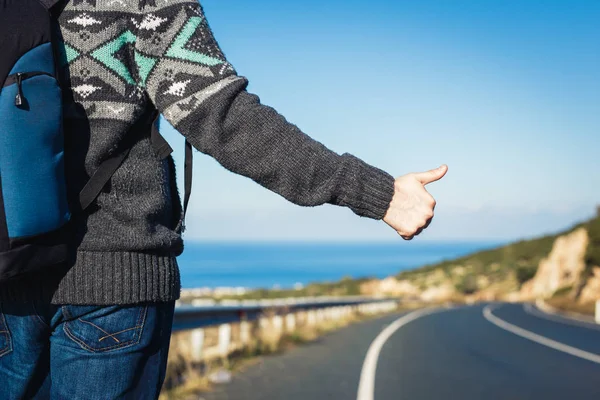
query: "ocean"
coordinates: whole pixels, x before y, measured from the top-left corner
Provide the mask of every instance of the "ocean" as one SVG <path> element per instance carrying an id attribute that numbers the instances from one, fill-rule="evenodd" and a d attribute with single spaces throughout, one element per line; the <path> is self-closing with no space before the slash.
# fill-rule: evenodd
<path id="1" fill-rule="evenodd" d="M 493 242 L 405 242 L 400 239 L 398 243 L 326 243 L 286 242 L 267 243 L 231 242 L 186 242 L 185 251 L 178 259 L 181 272 L 182 286 L 186 288 L 210 287 L 283 288 L 290 288 L 297 284 L 305 285 L 312 282 L 337 281 L 344 277 L 373 277 L 382 278 L 396 274 L 401 271 L 456 258 L 484 249 L 498 247 L 501 243 Z"/>

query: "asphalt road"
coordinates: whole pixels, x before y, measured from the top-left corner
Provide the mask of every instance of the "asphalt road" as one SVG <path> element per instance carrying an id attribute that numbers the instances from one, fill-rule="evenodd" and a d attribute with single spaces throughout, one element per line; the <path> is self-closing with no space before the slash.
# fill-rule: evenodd
<path id="1" fill-rule="evenodd" d="M 214 392 L 201 396 L 206 400 L 287 400 L 356 399 L 360 400 L 433 399 L 500 399 L 504 400 L 525 399 L 600 399 L 600 326 L 568 320 L 546 314 L 529 305 L 509 304 L 493 304 L 437 310 L 429 314 L 421 311 L 407 315 L 399 314 L 357 324 L 325 336 L 318 341 L 295 349 L 285 354 L 266 358 L 234 377 L 231 383 L 215 387 Z"/>

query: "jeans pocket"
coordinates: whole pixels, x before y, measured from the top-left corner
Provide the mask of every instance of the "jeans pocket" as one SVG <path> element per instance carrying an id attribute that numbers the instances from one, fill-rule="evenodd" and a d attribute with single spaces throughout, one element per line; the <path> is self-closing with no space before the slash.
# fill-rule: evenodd
<path id="1" fill-rule="evenodd" d="M 122 306 L 69 306 L 62 306 L 62 310 L 65 317 L 64 328 L 65 334 L 82 348 L 91 352 L 108 352 L 135 345 L 140 341 L 146 318 L 148 305 Z"/>
<path id="2" fill-rule="evenodd" d="M 12 342 L 10 332 L 8 329 L 8 326 L 0 304 L 0 357 L 4 356 L 12 351 Z"/>

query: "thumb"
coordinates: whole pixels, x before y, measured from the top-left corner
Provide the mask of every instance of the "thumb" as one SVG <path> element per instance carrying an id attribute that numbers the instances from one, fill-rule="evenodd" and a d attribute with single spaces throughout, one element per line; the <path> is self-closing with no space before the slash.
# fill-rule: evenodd
<path id="1" fill-rule="evenodd" d="M 441 179 L 448 171 L 448 166 L 444 164 L 444 165 L 432 170 L 415 174 L 416 179 L 422 184 L 425 185 Z"/>

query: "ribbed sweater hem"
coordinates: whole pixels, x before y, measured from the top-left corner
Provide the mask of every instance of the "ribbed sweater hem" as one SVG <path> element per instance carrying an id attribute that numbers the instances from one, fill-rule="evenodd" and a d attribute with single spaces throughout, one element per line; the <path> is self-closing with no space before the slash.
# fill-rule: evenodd
<path id="1" fill-rule="evenodd" d="M 0 302 L 21 302 L 33 300 L 48 301 L 53 304 L 98 305 L 133 304 L 148 302 L 168 302 L 178 299 L 180 294 L 180 274 L 175 256 L 136 252 L 107 252 L 77 251 L 76 260 L 70 266 L 48 267 L 48 270 L 22 279 L 0 284 Z"/>

